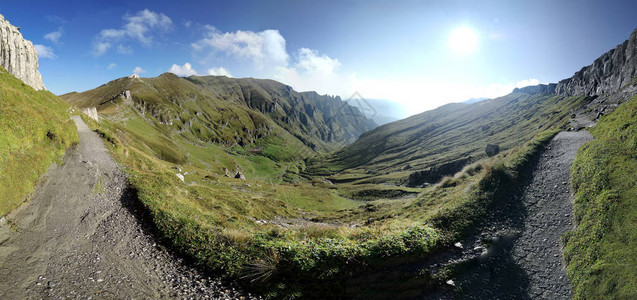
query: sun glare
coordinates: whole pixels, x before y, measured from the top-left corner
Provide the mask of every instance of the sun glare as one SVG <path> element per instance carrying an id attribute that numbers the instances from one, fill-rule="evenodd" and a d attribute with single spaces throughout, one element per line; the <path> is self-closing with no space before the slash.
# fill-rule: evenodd
<path id="1" fill-rule="evenodd" d="M 449 39 L 449 47 L 455 52 L 461 54 L 468 54 L 473 53 L 477 49 L 478 41 L 478 36 L 475 30 L 471 28 L 467 27 L 458 27 L 451 32 Z"/>

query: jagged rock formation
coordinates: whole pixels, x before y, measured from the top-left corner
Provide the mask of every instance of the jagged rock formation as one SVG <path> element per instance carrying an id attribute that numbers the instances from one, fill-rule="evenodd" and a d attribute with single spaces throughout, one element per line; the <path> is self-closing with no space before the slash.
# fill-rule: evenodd
<path id="1" fill-rule="evenodd" d="M 40 72 L 38 70 L 39 65 L 38 60 L 38 55 L 31 41 L 24 39 L 18 28 L 12 25 L 0 14 L 0 64 L 10 73 L 32 87 L 36 90 L 41 90 L 45 89 Z"/>
<path id="2" fill-rule="evenodd" d="M 632 82 L 637 76 L 637 28 L 626 41 L 595 60 L 593 64 L 585 67 L 575 73 L 573 77 L 561 81 L 557 84 L 555 92 L 560 95 L 565 96 L 579 96 L 583 95 L 590 96 L 617 92 L 625 86 Z"/>

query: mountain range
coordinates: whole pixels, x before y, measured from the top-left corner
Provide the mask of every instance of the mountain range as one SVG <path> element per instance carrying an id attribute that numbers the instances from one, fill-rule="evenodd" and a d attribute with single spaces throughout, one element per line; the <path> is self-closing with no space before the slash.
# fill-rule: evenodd
<path id="1" fill-rule="evenodd" d="M 86 128 L 83 135 L 100 135 L 108 152 L 125 172 L 126 195 L 118 202 L 154 233 L 149 238 L 190 259 L 201 271 L 238 282 L 241 286 L 272 298 L 416 297 L 458 292 L 451 277 L 462 271 L 464 261 L 447 258 L 473 251 L 478 261 L 499 247 L 500 240 L 516 234 L 493 229 L 510 220 L 509 209 L 523 216 L 534 211 L 518 201 L 547 146 L 559 131 L 591 131 L 597 140 L 582 147 L 572 168 L 575 228 L 563 236 L 564 254 L 576 298 L 620 298 L 634 294 L 634 214 L 637 137 L 635 114 L 637 87 L 637 29 L 627 40 L 568 78 L 556 83 L 517 88 L 506 96 L 469 103 L 452 103 L 407 118 L 381 124 L 401 113 L 383 99 L 357 102 L 311 92 L 299 92 L 275 80 L 216 76 L 180 77 L 171 73 L 141 78 L 136 74 L 116 79 L 90 90 L 56 96 L 44 90 L 32 44 L 0 15 L 0 97 L 0 138 L 0 213 L 7 215 L 37 190 L 37 181 L 52 162 L 63 163 L 79 140 L 75 126 Z M 557 199 L 558 185 L 544 187 L 540 179 L 541 198 Z M 88 159 L 75 164 L 88 173 L 100 171 Z M 381 118 L 367 110 L 366 105 L 392 111 Z M 90 190 L 101 196 L 102 172 Z M 478 247 L 462 246 L 468 240 Z"/>

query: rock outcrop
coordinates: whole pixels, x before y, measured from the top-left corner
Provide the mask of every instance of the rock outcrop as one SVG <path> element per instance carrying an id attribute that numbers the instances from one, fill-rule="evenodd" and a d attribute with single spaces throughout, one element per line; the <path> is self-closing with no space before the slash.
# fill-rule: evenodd
<path id="1" fill-rule="evenodd" d="M 485 147 L 485 152 L 489 158 L 490 157 L 491 157 L 498 154 L 500 150 L 499 145 L 495 144 L 487 144 L 486 149 Z"/>
<path id="2" fill-rule="evenodd" d="M 541 84 L 533 86 L 529 86 L 520 88 L 515 88 L 512 93 L 521 92 L 531 94 L 550 94 L 555 93 L 556 88 L 557 84 L 553 83 L 549 84 Z"/>
<path id="3" fill-rule="evenodd" d="M 234 177 L 236 179 L 240 179 L 244 181 L 246 180 L 246 179 L 243 173 L 239 171 L 238 170 Z"/>
<path id="4" fill-rule="evenodd" d="M 85 108 L 81 111 L 89 117 L 98 122 L 99 122 L 99 119 L 96 108 L 94 107 L 90 107 L 92 108 Z"/>
<path id="5" fill-rule="evenodd" d="M 39 65 L 38 60 L 38 55 L 32 42 L 24 39 L 18 28 L 12 25 L 0 14 L 0 63 L 8 72 L 32 87 L 36 90 L 41 90 L 45 89 L 40 72 L 38 70 Z"/>
<path id="6" fill-rule="evenodd" d="M 605 94 L 617 92 L 637 78 L 637 28 L 626 41 L 603 55 L 594 61 L 592 65 L 584 67 L 579 71 L 575 73 L 573 77 L 560 81 L 556 87 L 556 93 L 563 96 L 589 96 Z"/>

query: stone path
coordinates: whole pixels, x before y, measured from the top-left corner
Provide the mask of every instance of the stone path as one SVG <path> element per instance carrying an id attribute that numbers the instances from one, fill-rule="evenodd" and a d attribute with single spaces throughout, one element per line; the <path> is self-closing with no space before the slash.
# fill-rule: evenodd
<path id="1" fill-rule="evenodd" d="M 487 253 L 464 264 L 456 281 L 456 297 L 467 299 L 571 299 L 571 286 L 566 274 L 562 253 L 561 236 L 567 231 L 573 228 L 572 192 L 570 186 L 570 167 L 580 146 L 591 140 L 592 136 L 586 131 L 559 133 L 548 145 L 538 161 L 528 185 L 524 188 L 517 208 L 508 209 L 503 219 L 510 220 L 505 223 L 496 225 L 490 229 L 490 236 L 495 236 Z"/>

